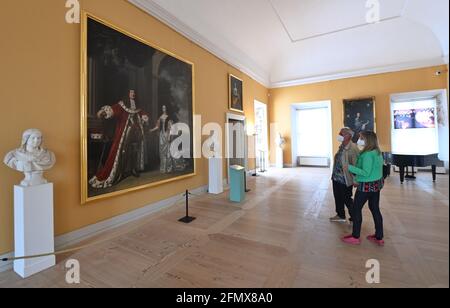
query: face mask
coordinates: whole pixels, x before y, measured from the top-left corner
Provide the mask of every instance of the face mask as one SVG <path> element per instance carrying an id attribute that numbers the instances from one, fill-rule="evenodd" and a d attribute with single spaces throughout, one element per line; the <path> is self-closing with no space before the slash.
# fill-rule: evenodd
<path id="1" fill-rule="evenodd" d="M 358 145 L 359 146 L 364 147 L 366 145 L 364 140 L 360 139 L 359 139 L 357 143 Z"/>
<path id="2" fill-rule="evenodd" d="M 339 143 L 343 143 L 345 139 L 343 136 L 339 135 L 337 138 L 337 140 Z"/>

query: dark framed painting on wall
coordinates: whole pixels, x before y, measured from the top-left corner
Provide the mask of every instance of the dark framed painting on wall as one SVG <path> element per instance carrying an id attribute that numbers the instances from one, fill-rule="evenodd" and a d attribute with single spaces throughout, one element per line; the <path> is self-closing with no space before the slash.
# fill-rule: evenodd
<path id="1" fill-rule="evenodd" d="M 244 113 L 243 96 L 243 80 L 231 74 L 229 76 L 229 109 L 237 112 Z"/>
<path id="2" fill-rule="evenodd" d="M 190 155 L 173 155 L 178 149 L 171 147 L 181 134 L 179 127 L 187 127 L 193 132 L 194 94 L 194 64 L 187 61 L 107 22 L 83 11 L 82 29 L 81 68 L 81 167 L 82 203 L 122 194 L 166 183 L 195 175 L 195 165 L 193 157 L 193 136 L 190 132 Z"/>
<path id="3" fill-rule="evenodd" d="M 348 99 L 344 100 L 344 126 L 352 129 L 355 133 L 353 141 L 357 142 L 359 138 L 359 133 L 363 131 L 376 131 L 376 122 L 375 101 L 375 97 L 367 97 L 365 98 Z"/>

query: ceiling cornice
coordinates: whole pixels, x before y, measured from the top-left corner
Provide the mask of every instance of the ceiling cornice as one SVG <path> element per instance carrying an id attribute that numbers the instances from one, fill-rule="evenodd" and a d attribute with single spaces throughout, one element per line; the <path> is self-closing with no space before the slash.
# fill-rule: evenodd
<path id="1" fill-rule="evenodd" d="M 266 87 L 269 87 L 270 83 L 270 74 L 267 72 L 252 61 L 249 57 L 237 49 L 233 52 L 229 52 L 218 46 L 181 21 L 172 14 L 163 8 L 155 2 L 151 0 L 127 0 L 132 4 L 159 20 L 187 38 L 196 44 L 205 49 L 223 61 L 241 71 Z"/>
<path id="2" fill-rule="evenodd" d="M 426 60 L 404 63 L 393 65 L 381 67 L 370 68 L 359 70 L 345 72 L 339 73 L 316 76 L 309 77 L 289 80 L 280 82 L 272 82 L 269 88 L 279 88 L 303 85 L 336 80 L 380 74 L 394 72 L 416 69 L 435 66 L 442 65 L 448 63 L 448 56 L 447 58 L 447 62 L 445 62 L 445 58 L 438 58 Z"/>

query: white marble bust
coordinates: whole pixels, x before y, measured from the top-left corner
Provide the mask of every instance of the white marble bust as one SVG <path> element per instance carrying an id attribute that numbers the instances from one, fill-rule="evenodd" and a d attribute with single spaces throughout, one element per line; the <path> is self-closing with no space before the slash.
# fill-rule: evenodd
<path id="1" fill-rule="evenodd" d="M 21 147 L 10 152 L 5 156 L 4 163 L 11 168 L 24 173 L 25 177 L 20 186 L 26 187 L 39 185 L 48 183 L 47 181 L 43 176 L 43 172 L 52 168 L 56 161 L 54 153 L 41 147 L 43 142 L 42 132 L 37 129 L 28 129 L 23 134 Z"/>

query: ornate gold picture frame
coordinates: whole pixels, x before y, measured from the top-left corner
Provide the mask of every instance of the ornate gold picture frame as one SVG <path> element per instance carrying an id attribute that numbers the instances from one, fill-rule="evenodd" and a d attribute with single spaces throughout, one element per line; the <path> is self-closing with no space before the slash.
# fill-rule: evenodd
<path id="1" fill-rule="evenodd" d="M 195 102 L 194 83 L 195 78 L 194 64 L 175 55 L 107 22 L 87 12 L 82 12 L 81 48 L 81 200 L 83 204 L 92 201 L 115 196 L 195 176 L 196 170 L 194 155 L 193 123 Z M 190 156 L 177 158 L 171 154 L 170 148 L 173 141 L 178 137 L 174 131 L 176 124 L 186 124 L 190 129 Z"/>
<path id="2" fill-rule="evenodd" d="M 237 112 L 244 113 L 243 91 L 243 80 L 231 74 L 229 74 L 229 109 Z"/>
<path id="3" fill-rule="evenodd" d="M 354 140 L 356 143 L 359 138 L 359 133 L 366 130 L 376 132 L 376 102 L 375 97 L 366 97 L 350 99 L 345 99 L 343 103 L 344 113 L 343 111 L 344 119 L 344 126 L 351 128 L 355 133 Z"/>

